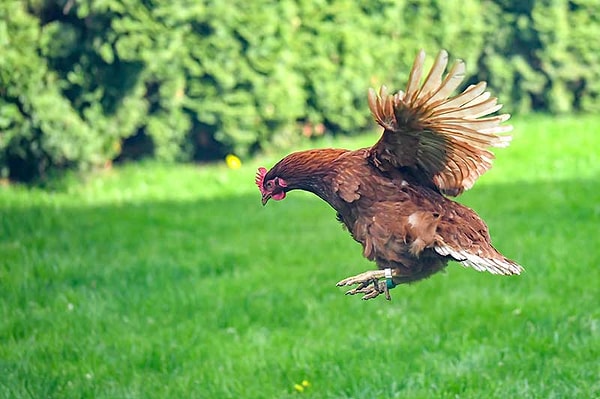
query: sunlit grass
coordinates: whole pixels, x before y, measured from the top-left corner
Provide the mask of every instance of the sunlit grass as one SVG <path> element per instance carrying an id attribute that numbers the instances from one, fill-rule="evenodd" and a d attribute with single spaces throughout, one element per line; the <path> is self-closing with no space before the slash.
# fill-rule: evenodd
<path id="1" fill-rule="evenodd" d="M 257 165 L 271 166 L 282 154 L 272 154 L 257 160 L 242 159 L 239 170 L 226 165 L 200 166 L 130 165 L 96 173 L 83 179 L 73 177 L 51 192 L 15 186 L 0 189 L 0 397 L 154 398 L 394 398 L 591 398 L 600 396 L 600 309 L 598 299 L 600 252 L 597 246 L 600 217 L 600 119 L 592 117 L 535 117 L 515 121 L 514 144 L 498 151 L 494 168 L 462 199 L 487 219 L 496 247 L 525 266 L 526 274 L 512 278 L 492 276 L 452 265 L 447 271 L 421 283 L 392 290 L 393 302 L 346 297 L 334 284 L 341 278 L 374 267 L 362 257 L 360 248 L 341 228 L 329 206 L 313 196 L 296 193 L 263 209 L 253 178 Z M 374 143 L 377 133 L 351 138 L 323 139 L 315 145 L 354 148 Z"/>

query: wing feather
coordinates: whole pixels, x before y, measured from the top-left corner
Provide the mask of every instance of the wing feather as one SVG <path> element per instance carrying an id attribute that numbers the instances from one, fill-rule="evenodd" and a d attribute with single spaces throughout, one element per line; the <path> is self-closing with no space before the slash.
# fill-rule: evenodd
<path id="1" fill-rule="evenodd" d="M 458 88 L 464 78 L 466 69 L 464 62 L 459 60 L 453 66 L 453 67 L 446 77 L 444 81 L 434 95 L 429 101 L 433 102 L 440 100 L 445 99 L 453 92 Z"/>
<path id="2" fill-rule="evenodd" d="M 420 50 L 416 57 L 412 68 L 410 73 L 405 95 L 406 98 L 411 99 L 419 94 L 418 88 L 420 83 L 424 64 L 425 56 L 425 52 L 422 50 Z"/>
<path id="3" fill-rule="evenodd" d="M 416 170 L 443 193 L 449 195 L 458 195 L 471 187 L 481 174 L 488 170 L 494 157 L 488 147 L 506 147 L 512 138 L 506 134 L 512 130 L 512 126 L 503 124 L 510 118 L 510 114 L 492 115 L 503 107 L 486 89 L 486 82 L 480 82 L 467 88 L 459 94 L 451 96 L 465 78 L 465 63 L 460 60 L 456 61 L 444 78 L 444 72 L 448 64 L 448 53 L 442 49 L 421 86 L 425 54 L 421 49 L 415 59 L 405 90 L 390 94 L 384 85 L 377 94 L 372 88 L 368 94 L 368 103 L 375 120 L 385 129 L 381 139 L 370 149 L 370 155 L 378 166 L 385 170 L 396 167 L 408 167 Z"/>
<path id="4" fill-rule="evenodd" d="M 478 98 L 485 95 L 485 91 L 487 84 L 486 82 L 480 82 L 476 85 L 471 85 L 462 93 L 449 100 L 438 106 L 437 111 L 441 112 L 447 109 L 454 110 L 458 107 L 460 107 L 470 102 L 470 101 L 474 101 Z"/>
<path id="5" fill-rule="evenodd" d="M 439 52 L 434 64 L 425 80 L 422 87 L 421 92 L 426 93 L 432 92 L 438 88 L 441 84 L 441 78 L 445 69 L 447 65 L 448 59 L 448 55 L 446 51 L 443 50 Z"/>

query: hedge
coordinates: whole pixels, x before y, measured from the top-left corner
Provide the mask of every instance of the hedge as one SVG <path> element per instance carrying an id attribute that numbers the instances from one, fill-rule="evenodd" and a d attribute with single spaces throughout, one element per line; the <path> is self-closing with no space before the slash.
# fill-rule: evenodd
<path id="1" fill-rule="evenodd" d="M 267 146 L 287 145 L 302 134 L 350 134 L 372 126 L 366 103 L 366 88 L 384 83 L 394 89 L 404 82 L 416 51 L 421 47 L 433 55 L 442 47 L 468 62 L 469 82 L 486 79 L 510 112 L 592 112 L 600 110 L 600 72 L 600 3 L 594 0 L 528 2 L 463 0 L 459 3 L 442 0 L 252 0 L 175 0 L 171 1 L 133 0 L 13 0 L 0 3 L 0 177 L 28 181 L 68 168 L 88 169 L 116 160 L 147 157 L 168 161 L 220 158 L 229 151 L 245 157 Z"/>

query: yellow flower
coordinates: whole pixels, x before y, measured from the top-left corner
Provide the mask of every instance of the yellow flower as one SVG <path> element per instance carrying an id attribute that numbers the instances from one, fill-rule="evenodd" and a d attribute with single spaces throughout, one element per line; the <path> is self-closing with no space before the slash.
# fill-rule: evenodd
<path id="1" fill-rule="evenodd" d="M 294 389 L 298 392 L 304 392 L 306 388 L 308 388 L 310 385 L 309 381 L 305 380 L 302 381 L 302 382 L 298 384 L 294 384 Z"/>
<path id="2" fill-rule="evenodd" d="M 239 169 L 241 166 L 241 162 L 240 158 L 235 155 L 231 154 L 228 154 L 225 159 L 227 166 L 231 169 Z"/>

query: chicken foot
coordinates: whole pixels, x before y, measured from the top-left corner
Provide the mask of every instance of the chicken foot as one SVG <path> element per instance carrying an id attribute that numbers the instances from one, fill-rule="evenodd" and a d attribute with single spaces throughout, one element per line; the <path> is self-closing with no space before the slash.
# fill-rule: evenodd
<path id="1" fill-rule="evenodd" d="M 388 289 L 395 287 L 396 284 L 392 281 L 393 269 L 387 269 L 383 270 L 374 270 L 365 272 L 339 281 L 336 285 L 339 286 L 350 286 L 358 283 L 358 286 L 346 292 L 346 295 L 365 294 L 362 298 L 364 300 L 375 298 L 380 294 L 384 293 L 387 300 L 392 300 Z M 385 278 L 385 281 L 380 279 Z"/>

